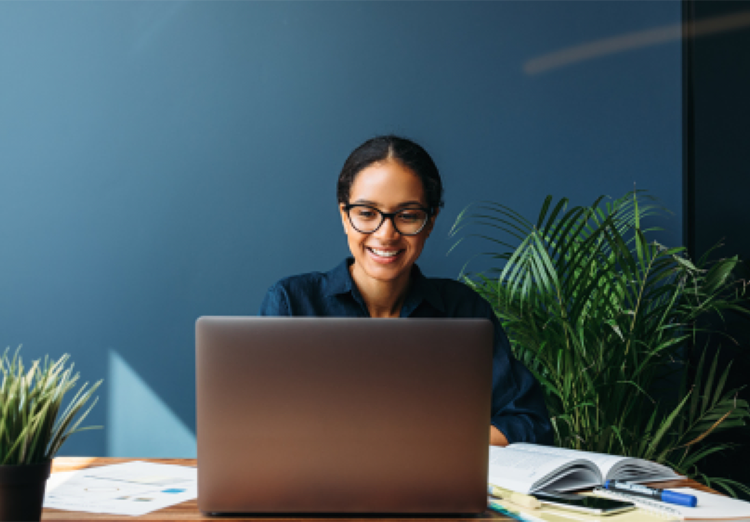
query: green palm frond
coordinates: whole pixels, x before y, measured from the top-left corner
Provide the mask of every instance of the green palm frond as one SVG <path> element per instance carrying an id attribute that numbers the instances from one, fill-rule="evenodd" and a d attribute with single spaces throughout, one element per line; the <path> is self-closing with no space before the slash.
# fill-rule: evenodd
<path id="1" fill-rule="evenodd" d="M 570 206 L 567 199 L 546 198 L 536 220 L 529 220 L 507 206 L 487 201 L 470 207 L 460 214 L 451 232 L 454 237 L 466 233 L 492 246 L 493 250 L 481 254 L 499 263 L 484 274 L 462 273 L 461 278 L 490 303 L 509 336 L 515 356 L 527 366 L 541 383 L 552 419 L 556 444 L 565 447 L 643 457 L 670 464 L 684 473 L 698 475 L 697 462 L 716 451 L 728 448 L 710 443 L 712 434 L 744 425 L 750 415 L 747 403 L 736 398 L 736 390 L 724 390 L 730 368 L 717 372 L 717 355 L 708 369 L 701 360 L 695 372 L 698 378 L 691 390 L 686 387 L 686 347 L 704 327 L 704 318 L 731 310 L 748 314 L 747 299 L 734 274 L 739 259 L 735 257 L 709 264 L 705 259 L 693 264 L 682 247 L 668 248 L 648 238 L 655 228 L 644 228 L 645 219 L 665 211 L 654 199 L 638 190 L 613 201 L 599 197 L 591 206 Z M 732 486 L 730 481 L 711 479 L 717 484 Z"/>

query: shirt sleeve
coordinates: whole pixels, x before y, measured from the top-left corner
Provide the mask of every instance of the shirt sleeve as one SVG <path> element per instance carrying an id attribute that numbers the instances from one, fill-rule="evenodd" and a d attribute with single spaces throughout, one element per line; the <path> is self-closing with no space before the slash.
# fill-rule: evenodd
<path id="1" fill-rule="evenodd" d="M 492 401 L 491 424 L 501 431 L 510 443 L 523 442 L 542 444 L 553 444 L 553 433 L 541 386 L 529 370 L 513 356 L 508 338 L 494 313 L 490 312 L 490 318 L 494 327 Z"/>
<path id="2" fill-rule="evenodd" d="M 278 283 L 276 283 L 267 292 L 261 304 L 258 316 L 291 316 L 289 301 L 286 289 Z"/>

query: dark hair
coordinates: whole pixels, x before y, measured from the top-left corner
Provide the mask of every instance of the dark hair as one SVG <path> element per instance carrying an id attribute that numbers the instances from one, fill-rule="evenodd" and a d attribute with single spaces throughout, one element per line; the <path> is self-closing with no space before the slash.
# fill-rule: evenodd
<path id="1" fill-rule="evenodd" d="M 421 179 L 429 209 L 434 210 L 443 206 L 443 185 L 437 167 L 428 153 L 418 144 L 408 139 L 392 135 L 385 135 L 376 137 L 366 141 L 352 152 L 345 162 L 339 177 L 337 187 L 337 196 L 339 203 L 349 203 L 350 190 L 356 176 L 359 172 L 373 164 L 388 159 L 396 160 L 416 174 Z"/>

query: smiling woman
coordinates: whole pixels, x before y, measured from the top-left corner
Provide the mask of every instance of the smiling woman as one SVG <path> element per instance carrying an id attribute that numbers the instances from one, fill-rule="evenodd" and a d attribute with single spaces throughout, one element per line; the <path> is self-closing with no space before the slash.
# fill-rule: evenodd
<path id="1" fill-rule="evenodd" d="M 433 227 L 439 208 L 429 209 L 419 177 L 410 169 L 391 157 L 364 168 L 359 174 L 350 188 L 349 203 L 340 202 L 342 221 L 347 235 L 349 247 L 356 261 L 349 268 L 353 279 L 363 296 L 371 317 L 399 317 L 410 279 L 411 268 L 420 255 Z"/>
<path id="2" fill-rule="evenodd" d="M 552 431 L 539 384 L 525 367 L 512 356 L 508 340 L 489 304 L 459 281 L 424 277 L 416 264 L 442 206 L 442 182 L 437 168 L 428 153 L 415 142 L 395 136 L 383 136 L 369 140 L 356 149 L 346 161 L 339 177 L 337 193 L 342 222 L 352 256 L 328 273 L 311 273 L 284 278 L 270 288 L 261 306 L 260 315 L 286 316 L 361 317 L 393 318 L 400 317 L 488 318 L 494 327 L 492 404 L 490 438 L 492 444 L 503 445 L 514 442 L 551 443 Z"/>

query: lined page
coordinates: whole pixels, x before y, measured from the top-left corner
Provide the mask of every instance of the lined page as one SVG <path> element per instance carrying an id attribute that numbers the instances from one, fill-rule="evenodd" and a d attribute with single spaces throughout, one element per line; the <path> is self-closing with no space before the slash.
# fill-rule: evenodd
<path id="1" fill-rule="evenodd" d="M 528 493 L 534 490 L 536 485 L 545 482 L 552 476 L 579 475 L 583 472 L 582 481 L 589 485 L 595 477 L 595 470 L 581 469 L 580 460 L 539 453 L 531 453 L 527 451 L 518 451 L 510 447 L 504 447 L 490 446 L 490 453 L 488 482 L 504 488 L 523 493 Z"/>
<path id="2" fill-rule="evenodd" d="M 619 456 L 597 453 L 593 452 L 554 447 L 522 443 L 516 443 L 507 447 L 517 450 L 564 458 L 568 460 L 577 459 L 585 459 L 594 463 L 601 471 L 602 477 L 606 477 L 611 469 L 619 462 L 631 458 Z"/>

